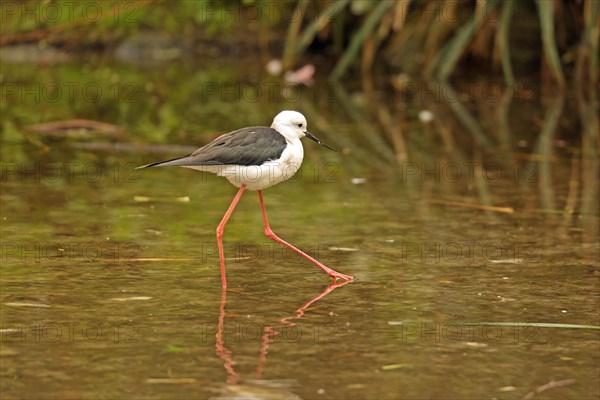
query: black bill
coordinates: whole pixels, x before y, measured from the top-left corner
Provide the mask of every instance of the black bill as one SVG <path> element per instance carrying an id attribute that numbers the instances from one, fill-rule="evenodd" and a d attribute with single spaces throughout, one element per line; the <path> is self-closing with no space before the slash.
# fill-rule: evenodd
<path id="1" fill-rule="evenodd" d="M 337 150 L 325 144 L 317 138 L 311 134 L 307 131 L 303 132 L 305 133 L 306 137 L 327 148 L 333 151 L 337 152 Z"/>

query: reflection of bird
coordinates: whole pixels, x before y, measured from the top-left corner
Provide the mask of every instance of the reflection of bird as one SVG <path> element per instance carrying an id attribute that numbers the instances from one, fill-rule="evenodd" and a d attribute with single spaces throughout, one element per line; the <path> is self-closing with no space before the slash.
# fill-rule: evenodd
<path id="1" fill-rule="evenodd" d="M 145 165 L 137 168 L 161 166 L 179 166 L 217 174 L 225 177 L 239 189 L 231 204 L 217 228 L 217 237 L 219 252 L 222 283 L 222 287 L 226 289 L 226 278 L 222 237 L 225 226 L 246 188 L 258 191 L 266 236 L 286 246 L 319 267 L 335 280 L 351 281 L 354 277 L 337 272 L 329 268 L 307 254 L 278 237 L 270 228 L 262 195 L 262 190 L 292 177 L 299 169 L 303 159 L 303 147 L 300 140 L 304 136 L 334 151 L 307 131 L 307 123 L 303 114 L 293 111 L 282 111 L 274 119 L 271 127 L 246 127 L 223 135 L 185 157 Z"/>
<path id="2" fill-rule="evenodd" d="M 264 333 L 261 338 L 260 356 L 256 370 L 256 379 L 246 379 L 242 380 L 240 374 L 234 370 L 235 363 L 232 353 L 225 345 L 224 334 L 225 326 L 226 289 L 222 288 L 215 345 L 217 355 L 224 361 L 224 367 L 228 374 L 227 383 L 215 390 L 219 392 L 219 396 L 210 399 L 275 399 L 296 400 L 301 399 L 289 389 L 298 383 L 292 379 L 285 379 L 271 380 L 261 379 L 268 352 L 268 347 L 279 333 L 276 327 L 271 325 L 264 326 Z M 296 325 L 291 320 L 303 318 L 305 312 L 310 306 L 336 289 L 350 282 L 346 281 L 331 283 L 324 291 L 303 304 L 295 311 L 294 315 L 282 318 L 278 321 L 287 327 Z"/>

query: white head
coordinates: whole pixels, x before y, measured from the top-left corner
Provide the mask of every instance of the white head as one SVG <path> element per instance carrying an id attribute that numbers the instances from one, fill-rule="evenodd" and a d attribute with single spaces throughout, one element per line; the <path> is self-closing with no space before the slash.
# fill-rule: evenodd
<path id="1" fill-rule="evenodd" d="M 307 131 L 307 122 L 305 117 L 301 113 L 294 111 L 287 110 L 281 112 L 275 117 L 271 126 L 288 140 L 294 140 L 299 139 L 305 136 L 314 141 L 336 152 L 336 150 L 325 144 Z"/>
<path id="2" fill-rule="evenodd" d="M 304 137 L 307 130 L 307 122 L 305 117 L 300 112 L 286 110 L 279 113 L 274 119 L 271 127 L 277 131 L 285 137 L 290 140 L 298 139 Z"/>

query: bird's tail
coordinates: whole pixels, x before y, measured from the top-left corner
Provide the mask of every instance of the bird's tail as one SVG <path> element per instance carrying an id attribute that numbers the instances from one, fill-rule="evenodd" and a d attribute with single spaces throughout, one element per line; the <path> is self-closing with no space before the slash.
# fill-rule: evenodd
<path id="1" fill-rule="evenodd" d="M 142 169 L 151 167 L 172 166 L 182 166 L 188 163 L 185 161 L 187 161 L 188 155 L 184 157 L 180 157 L 169 160 L 157 162 L 136 167 L 136 169 Z"/>

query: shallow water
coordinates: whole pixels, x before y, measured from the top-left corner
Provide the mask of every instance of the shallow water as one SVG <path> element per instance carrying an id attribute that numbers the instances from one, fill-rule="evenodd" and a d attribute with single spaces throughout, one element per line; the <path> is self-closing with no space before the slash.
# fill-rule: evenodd
<path id="1" fill-rule="evenodd" d="M 222 294 L 214 231 L 236 190 L 223 179 L 188 170 L 172 168 L 133 171 L 133 166 L 178 155 L 80 149 L 77 140 L 46 140 L 48 153 L 22 140 L 9 125 L 4 123 L 2 153 L 2 399 L 107 398 L 247 398 L 392 399 L 403 398 L 518 399 L 553 380 L 565 384 L 540 393 L 536 398 L 577 399 L 599 397 L 598 262 L 598 210 L 559 213 L 573 191 L 573 156 L 563 148 L 552 163 L 552 191 L 555 210 L 547 210 L 538 163 L 530 160 L 494 164 L 494 175 L 470 179 L 468 163 L 434 155 L 401 166 L 365 160 L 360 148 L 346 145 L 324 128 L 330 123 L 355 136 L 360 129 L 325 107 L 323 121 L 312 123 L 315 135 L 344 150 L 336 154 L 307 141 L 304 167 L 298 177 L 264 192 L 272 230 L 333 268 L 356 277 L 356 281 L 335 288 L 319 269 L 264 237 L 256 193 L 246 193 L 225 230 L 228 290 Z M 78 115 L 122 124 L 132 133 L 126 141 L 154 141 L 122 101 Z M 181 110 L 177 98 L 160 109 L 174 116 L 157 118 L 166 124 L 182 114 L 198 116 L 198 108 Z M 153 142 L 190 144 L 194 125 Z M 229 119 L 225 130 L 261 121 L 256 116 L 245 114 Z M 575 190 L 575 204 L 581 205 L 589 188 L 577 178 L 580 190 Z M 484 154 L 486 165 L 516 153 Z M 4 104 L 13 113 L 8 122 L 18 121 L 19 104 Z M 269 103 L 263 113 L 295 104 Z M 485 211 L 471 205 L 487 205 L 514 209 Z M 193 136 L 193 144 L 206 143 L 210 136 Z M 104 67 L 90 70 L 90 75 L 110 74 Z M 139 117 L 148 125 L 156 109 Z M 67 65 L 53 71 L 58 76 L 70 73 Z M 418 137 L 416 148 L 431 151 Z M 468 156 L 470 163 L 484 162 Z"/>

